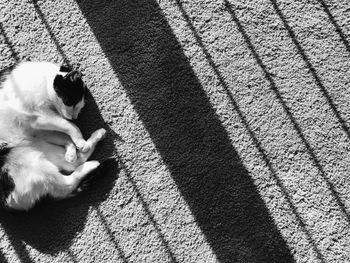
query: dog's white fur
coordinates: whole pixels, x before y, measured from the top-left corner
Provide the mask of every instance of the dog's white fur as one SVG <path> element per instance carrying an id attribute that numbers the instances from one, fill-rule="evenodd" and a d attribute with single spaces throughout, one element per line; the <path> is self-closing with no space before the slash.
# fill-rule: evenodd
<path id="1" fill-rule="evenodd" d="M 48 62 L 23 62 L 16 67 L 7 77 L 0 90 L 0 102 L 16 110 L 30 113 L 38 116 L 31 124 L 33 128 L 37 129 L 57 131 L 68 134 L 79 150 L 88 151 L 88 147 L 79 129 L 72 123 L 66 120 L 76 118 L 85 104 L 84 99 L 74 107 L 67 107 L 57 95 L 53 87 L 54 78 L 58 74 L 67 74 L 59 71 L 60 67 L 58 65 Z M 73 161 L 75 157 L 75 147 L 71 144 L 65 146 L 67 150 L 66 155 L 67 160 Z"/>
<path id="2" fill-rule="evenodd" d="M 88 152 L 78 152 L 78 158 L 73 162 L 67 162 L 65 159 L 65 150 L 63 146 L 70 138 L 63 133 L 42 131 L 37 132 L 31 129 L 21 129 L 27 125 L 20 120 L 23 117 L 18 114 L 11 128 L 11 136 L 4 135 L 5 130 L 0 128 L 2 138 L 4 136 L 12 138 L 10 147 L 13 147 L 7 157 L 3 168 L 13 180 L 15 185 L 14 189 L 7 198 L 7 206 L 14 209 L 27 210 L 31 208 L 42 196 L 49 195 L 57 199 L 68 197 L 76 188 L 82 179 L 99 165 L 99 161 L 87 161 L 94 150 L 97 143 L 105 136 L 105 129 L 100 129 L 93 133 L 87 142 L 90 148 Z M 13 116 L 8 120 L 8 111 L 0 111 L 0 120 L 6 120 L 2 122 L 3 126 L 8 121 L 13 121 Z M 60 171 L 65 171 L 72 174 L 66 176 Z M 48 136 L 56 144 L 47 141 Z M 27 115 L 24 119 L 26 122 Z"/>
<path id="3" fill-rule="evenodd" d="M 6 200 L 8 207 L 16 209 L 29 210 L 42 196 L 49 195 L 55 198 L 65 198 L 71 194 L 86 175 L 99 166 L 99 161 L 87 161 L 94 150 L 97 143 L 104 138 L 106 132 L 103 128 L 95 131 L 87 141 L 84 140 L 79 129 L 63 117 L 70 113 L 72 118 L 78 115 L 84 104 L 80 104 L 78 112 L 67 113 L 67 108 L 54 93 L 52 86 L 54 77 L 59 69 L 55 64 L 40 62 L 31 62 L 22 64 L 13 70 L 4 83 L 0 93 L 0 141 L 6 142 L 11 149 L 6 158 L 2 168 L 14 182 L 15 187 Z M 84 151 L 78 152 L 76 158 L 67 161 L 67 145 L 73 145 L 75 150 L 74 143 Z M 61 171 L 66 171 L 70 175 L 64 175 Z"/>
<path id="4" fill-rule="evenodd" d="M 52 105 L 60 113 L 58 114 L 66 119 L 76 119 L 81 110 L 84 106 L 84 99 L 75 107 L 67 107 L 57 95 L 53 88 L 54 79 L 57 74 L 65 76 L 67 72 L 60 72 L 60 66 L 49 62 L 23 62 L 15 67 L 8 76 L 5 82 L 4 82 L 0 91 L 0 101 L 10 101 L 12 105 L 20 109 L 30 111 L 30 112 L 37 111 L 45 112 L 52 111 Z"/>

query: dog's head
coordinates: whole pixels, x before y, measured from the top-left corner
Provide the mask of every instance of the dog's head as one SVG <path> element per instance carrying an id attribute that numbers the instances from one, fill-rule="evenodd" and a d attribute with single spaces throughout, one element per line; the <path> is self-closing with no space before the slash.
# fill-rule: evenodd
<path id="1" fill-rule="evenodd" d="M 62 66 L 59 74 L 57 74 L 54 80 L 54 89 L 57 95 L 57 103 L 56 108 L 58 111 L 64 118 L 72 120 L 77 118 L 80 112 L 85 105 L 85 98 L 86 86 L 83 81 L 81 72 L 77 70 L 71 70 L 68 68 Z"/>

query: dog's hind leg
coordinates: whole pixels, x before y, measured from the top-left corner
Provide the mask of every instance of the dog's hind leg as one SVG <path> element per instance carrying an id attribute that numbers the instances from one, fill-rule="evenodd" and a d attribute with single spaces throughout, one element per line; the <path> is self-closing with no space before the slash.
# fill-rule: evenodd
<path id="1" fill-rule="evenodd" d="M 73 171 L 79 166 L 86 162 L 90 157 L 94 151 L 96 147 L 98 142 L 105 138 L 106 133 L 106 129 L 101 128 L 92 133 L 90 137 L 86 142 L 87 146 L 88 144 L 89 150 L 86 152 L 77 152 L 77 159 L 73 162 L 67 162 L 66 160 L 62 160 L 57 162 L 57 165 L 59 168 L 68 172 L 72 172 Z"/>
<path id="2" fill-rule="evenodd" d="M 64 175 L 60 173 L 56 174 L 54 179 L 55 181 L 54 186 L 48 194 L 57 199 L 63 199 L 69 197 L 76 189 L 79 184 L 86 176 L 94 171 L 100 164 L 98 161 L 88 161 L 86 162 L 85 162 L 77 168 L 74 172 L 69 175 Z"/>
<path id="3" fill-rule="evenodd" d="M 67 151 L 65 151 L 64 147 L 59 145 L 65 145 L 67 140 L 70 141 L 70 139 L 64 134 L 60 133 L 52 134 L 55 137 L 45 138 L 42 140 L 42 138 L 37 137 L 38 141 L 34 146 L 39 149 L 45 155 L 47 159 L 58 167 L 58 169 L 67 173 L 70 173 L 74 171 L 81 165 L 88 160 L 91 155 L 95 149 L 98 142 L 104 138 L 106 133 L 105 129 L 100 129 L 95 131 L 86 142 L 89 146 L 89 151 L 85 152 L 77 152 L 77 158 L 72 162 L 67 161 L 66 157 Z M 47 142 L 51 140 L 52 143 Z"/>
<path id="4" fill-rule="evenodd" d="M 35 137 L 43 140 L 51 144 L 52 144 L 65 147 L 65 160 L 70 163 L 72 163 L 76 161 L 77 157 L 77 150 L 75 145 L 68 135 L 60 132 L 55 131 L 39 130 L 37 131 L 36 131 L 34 135 Z"/>

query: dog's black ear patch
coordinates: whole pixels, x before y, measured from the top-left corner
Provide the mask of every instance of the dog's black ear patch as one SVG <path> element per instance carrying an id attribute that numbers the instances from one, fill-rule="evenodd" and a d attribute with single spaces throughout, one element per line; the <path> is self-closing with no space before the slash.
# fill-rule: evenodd
<path id="1" fill-rule="evenodd" d="M 64 87 L 65 83 L 64 78 L 62 75 L 56 75 L 54 79 L 54 89 L 57 95 L 58 95 L 61 99 L 64 93 Z"/>
<path id="2" fill-rule="evenodd" d="M 59 71 L 61 72 L 68 73 L 66 72 L 71 72 L 72 70 L 73 69 L 69 66 L 67 65 L 63 65 L 63 63 L 60 67 Z"/>
<path id="3" fill-rule="evenodd" d="M 68 73 L 64 76 L 57 74 L 54 80 L 54 91 L 55 89 L 57 95 L 62 99 L 63 103 L 67 106 L 73 106 L 80 102 L 84 97 L 86 88 L 84 82 L 83 84 L 82 75 L 79 71 L 75 70 Z"/>
<path id="4" fill-rule="evenodd" d="M 80 71 L 75 70 L 70 72 L 65 76 L 68 78 L 73 82 L 76 82 L 82 79 L 82 75 Z"/>

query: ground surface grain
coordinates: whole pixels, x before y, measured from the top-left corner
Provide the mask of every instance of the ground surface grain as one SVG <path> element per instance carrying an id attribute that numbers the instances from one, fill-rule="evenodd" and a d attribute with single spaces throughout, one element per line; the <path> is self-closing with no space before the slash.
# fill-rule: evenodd
<path id="1" fill-rule="evenodd" d="M 93 157 L 100 160 L 111 155 L 119 156 L 120 168 L 114 167 L 89 189 L 76 198 L 56 203 L 43 203 L 27 214 L 10 214 L 2 212 L 0 216 L 0 262 L 243 262 L 350 262 L 350 182 L 349 178 L 350 148 L 350 93 L 349 89 L 350 51 L 350 11 L 348 1 L 316 0 L 312 1 L 266 0 L 237 1 L 225 0 L 172 1 L 138 0 L 99 1 L 87 0 L 38 1 L 30 0 L 16 1 L 0 0 L 0 69 L 23 60 L 46 60 L 65 63 L 80 67 L 92 95 L 79 121 L 80 126 L 86 136 L 97 128 L 106 127 L 108 135 Z"/>

